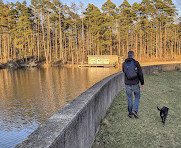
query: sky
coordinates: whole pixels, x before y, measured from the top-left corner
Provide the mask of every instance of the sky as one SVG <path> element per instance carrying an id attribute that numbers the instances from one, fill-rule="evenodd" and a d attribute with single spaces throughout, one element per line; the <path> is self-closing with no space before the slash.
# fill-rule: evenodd
<path id="1" fill-rule="evenodd" d="M 102 4 L 103 4 L 108 0 L 82 0 L 80 1 L 84 3 L 84 7 L 87 7 L 88 3 L 90 3 L 95 5 L 100 8 L 101 8 Z M 177 8 L 179 15 L 180 17 L 181 15 L 181 0 L 172 0 Z M 73 2 L 77 4 L 79 4 L 80 0 L 60 0 L 63 4 L 67 4 L 69 7 L 72 2 Z M 122 0 L 111 0 L 112 2 L 116 4 L 116 6 L 118 6 L 124 1 Z M 17 1 L 23 2 L 25 0 L 2 0 L 5 2 L 13 2 L 15 3 Z M 138 3 L 142 1 L 143 0 L 128 0 L 129 3 L 132 4 L 135 2 L 139 2 Z M 30 1 L 32 0 L 26 0 L 27 3 L 30 4 Z"/>

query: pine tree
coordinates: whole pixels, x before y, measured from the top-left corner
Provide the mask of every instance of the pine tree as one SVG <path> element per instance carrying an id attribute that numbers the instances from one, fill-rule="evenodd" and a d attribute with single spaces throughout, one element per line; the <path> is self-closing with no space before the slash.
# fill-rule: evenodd
<path id="1" fill-rule="evenodd" d="M 114 54 L 113 53 L 113 49 L 112 45 L 113 39 L 112 41 L 113 31 L 113 27 L 115 23 L 116 13 L 116 5 L 112 2 L 110 1 L 112 0 L 106 0 L 108 1 L 103 4 L 101 10 L 102 8 L 105 18 L 104 18 L 105 20 L 106 32 L 105 30 L 104 37 L 107 38 L 108 38 L 109 35 L 109 41 L 106 41 L 106 46 L 109 46 L 110 55 Z"/>
<path id="2" fill-rule="evenodd" d="M 121 28 L 125 31 L 123 32 L 125 32 L 123 38 L 122 36 L 123 40 L 123 55 L 125 55 L 129 50 L 129 30 L 132 23 L 132 15 L 131 6 L 128 2 L 127 0 L 124 0 L 122 4 L 119 6 L 120 12 L 120 17 L 119 17 L 121 22 L 121 26 L 125 26 Z M 125 40 L 126 42 L 126 52 L 124 51 L 125 47 Z"/>

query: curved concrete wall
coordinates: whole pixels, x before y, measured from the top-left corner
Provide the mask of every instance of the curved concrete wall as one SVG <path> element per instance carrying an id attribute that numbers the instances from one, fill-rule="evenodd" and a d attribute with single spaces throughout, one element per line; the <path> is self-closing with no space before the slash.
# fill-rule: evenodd
<path id="1" fill-rule="evenodd" d="M 50 118 L 29 136 L 21 143 L 15 147 L 18 148 L 23 148 L 27 147 L 32 148 L 54 148 L 52 147 L 61 148 L 90 148 L 94 141 L 95 136 L 99 128 L 101 120 L 104 116 L 107 110 L 111 104 L 116 94 L 124 88 L 124 75 L 121 71 L 117 73 L 112 75 L 102 80 L 94 85 L 83 93 L 70 103 L 63 108 Z M 181 64 L 170 64 L 168 65 L 159 65 L 149 66 L 143 67 L 144 74 L 158 73 L 164 71 L 181 70 Z"/>

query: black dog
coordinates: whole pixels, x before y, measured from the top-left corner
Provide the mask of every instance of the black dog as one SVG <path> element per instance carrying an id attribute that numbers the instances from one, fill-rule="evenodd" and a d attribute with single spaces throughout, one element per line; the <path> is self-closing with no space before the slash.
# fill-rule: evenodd
<path id="1" fill-rule="evenodd" d="M 165 107 L 165 106 L 162 108 L 160 109 L 157 105 L 157 108 L 160 112 L 160 116 L 162 120 L 163 125 L 165 125 L 165 121 L 167 117 L 169 108 Z"/>

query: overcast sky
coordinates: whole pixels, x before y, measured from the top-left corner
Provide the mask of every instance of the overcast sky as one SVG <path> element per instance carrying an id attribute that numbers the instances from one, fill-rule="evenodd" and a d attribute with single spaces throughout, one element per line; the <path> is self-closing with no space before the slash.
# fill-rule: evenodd
<path id="1" fill-rule="evenodd" d="M 81 0 L 84 4 L 84 6 L 85 8 L 88 4 L 89 3 L 93 4 L 99 7 L 100 9 L 102 5 L 102 4 L 106 2 L 108 0 Z M 181 0 L 173 0 L 173 1 L 175 5 L 179 11 L 179 16 L 181 16 Z M 80 0 L 60 0 L 63 4 L 66 4 L 70 6 L 71 3 L 73 2 L 77 4 L 79 4 Z M 118 6 L 124 1 L 122 0 L 112 0 L 112 2 L 116 4 Z M 128 0 L 129 3 L 132 4 L 135 2 L 139 2 L 138 3 L 142 1 L 143 0 Z M 16 3 L 14 2 L 19 1 L 17 0 L 2 0 L 5 2 L 12 2 Z M 29 5 L 30 3 L 30 1 L 32 0 L 26 0 Z M 21 2 L 25 0 L 18 0 L 20 1 Z"/>

